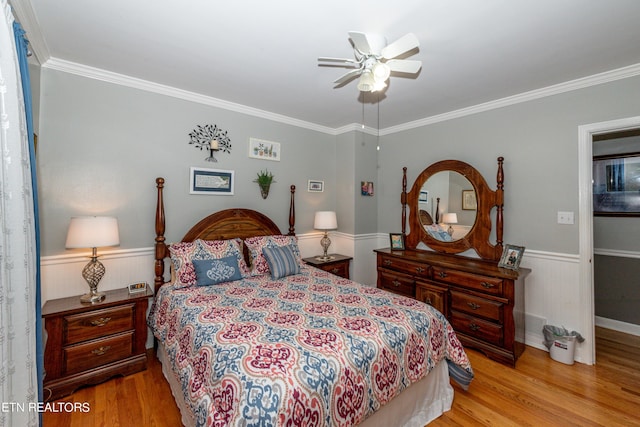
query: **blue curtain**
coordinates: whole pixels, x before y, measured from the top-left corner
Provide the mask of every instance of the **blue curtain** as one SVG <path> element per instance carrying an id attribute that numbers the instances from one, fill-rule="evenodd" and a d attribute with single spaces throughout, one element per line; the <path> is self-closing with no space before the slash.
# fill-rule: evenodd
<path id="1" fill-rule="evenodd" d="M 43 357 L 44 352 L 42 338 L 41 297 L 40 243 L 40 236 L 38 202 L 37 182 L 35 148 L 33 125 L 32 100 L 30 78 L 27 58 L 28 56 L 28 42 L 24 31 L 19 23 L 14 21 L 13 26 L 16 47 L 20 69 L 22 87 L 25 106 L 25 111 L 28 135 L 29 137 L 29 150 L 34 209 L 34 226 L 36 238 L 36 343 L 38 387 L 38 401 L 43 402 L 43 376 L 44 372 Z"/>

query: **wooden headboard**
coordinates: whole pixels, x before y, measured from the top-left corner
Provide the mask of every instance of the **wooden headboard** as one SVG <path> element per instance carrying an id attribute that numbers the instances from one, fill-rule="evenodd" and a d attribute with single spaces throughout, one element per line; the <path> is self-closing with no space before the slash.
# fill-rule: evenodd
<path id="1" fill-rule="evenodd" d="M 263 214 L 254 210 L 239 208 L 233 208 L 216 212 L 202 219 L 187 232 L 181 241 L 190 242 L 197 239 L 208 240 L 223 240 L 235 238 L 243 239 L 255 236 L 284 234 L 272 220 Z M 154 283 L 156 292 L 165 283 L 164 274 L 164 259 L 169 256 L 169 250 L 165 240 L 165 218 L 163 198 L 164 178 L 160 177 L 156 179 L 157 195 L 157 202 L 155 220 L 155 229 L 156 233 L 155 244 L 155 263 L 154 270 L 155 276 Z M 295 185 L 290 185 L 289 228 L 287 235 L 295 235 L 295 206 L 294 201 Z"/>

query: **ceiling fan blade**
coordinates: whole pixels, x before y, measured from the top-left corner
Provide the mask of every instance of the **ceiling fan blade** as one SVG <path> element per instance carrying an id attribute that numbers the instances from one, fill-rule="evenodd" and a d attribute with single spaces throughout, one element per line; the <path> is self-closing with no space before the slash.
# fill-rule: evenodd
<path id="1" fill-rule="evenodd" d="M 366 34 L 361 32 L 350 31 L 348 32 L 349 36 L 353 43 L 355 48 L 361 53 L 367 55 L 371 54 L 371 47 Z"/>
<path id="2" fill-rule="evenodd" d="M 318 60 L 320 62 L 340 62 L 356 64 L 358 63 L 356 60 L 352 59 L 341 58 L 327 57 L 319 57 Z"/>
<path id="3" fill-rule="evenodd" d="M 386 59 L 391 59 L 396 57 L 415 48 L 419 47 L 419 40 L 413 33 L 409 33 L 383 48 L 381 52 L 382 57 Z"/>
<path id="4" fill-rule="evenodd" d="M 405 73 L 409 73 L 414 74 L 421 70 L 422 65 L 422 61 L 414 60 L 395 60 L 393 59 L 386 62 L 386 64 L 390 67 L 391 71 Z"/>
<path id="5" fill-rule="evenodd" d="M 350 80 L 359 75 L 363 71 L 360 69 L 356 69 L 358 70 L 353 70 L 348 72 L 337 79 L 333 82 L 336 86 L 340 86 L 341 84 L 345 83 Z"/>

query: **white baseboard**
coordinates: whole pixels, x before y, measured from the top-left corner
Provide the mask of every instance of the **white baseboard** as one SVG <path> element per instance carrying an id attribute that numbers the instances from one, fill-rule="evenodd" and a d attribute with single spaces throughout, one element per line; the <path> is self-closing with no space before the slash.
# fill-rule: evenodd
<path id="1" fill-rule="evenodd" d="M 621 332 L 637 336 L 640 336 L 640 325 L 633 324 L 611 319 L 595 316 L 595 324 L 596 326 Z"/>

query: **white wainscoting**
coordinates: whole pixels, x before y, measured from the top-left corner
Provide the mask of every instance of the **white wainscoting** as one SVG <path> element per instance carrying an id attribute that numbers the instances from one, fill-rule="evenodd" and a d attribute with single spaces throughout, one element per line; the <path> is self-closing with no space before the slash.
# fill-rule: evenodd
<path id="1" fill-rule="evenodd" d="M 579 304 L 580 287 L 579 280 L 579 256 L 527 250 L 520 265 L 533 270 L 525 279 L 526 344 L 544 350 L 542 326 L 547 323 L 578 331 L 588 340 L 593 340 L 593 330 L 587 331 L 580 321 L 583 308 Z M 99 286 L 100 291 L 120 288 L 131 282 L 146 281 L 152 286 L 154 277 L 154 248 L 140 248 L 100 252 L 100 258 L 106 268 L 106 273 Z M 388 233 L 377 233 L 356 235 L 334 232 L 329 234 L 332 241 L 330 251 L 355 257 L 350 267 L 352 280 L 375 287 L 377 275 L 374 249 L 389 246 Z M 60 255 L 42 258 L 42 301 L 70 296 L 81 295 L 89 288 L 80 274 L 89 257 L 81 255 Z M 311 233 L 297 236 L 303 258 L 321 254 L 320 242 L 321 233 Z M 587 348 L 586 342 L 577 346 L 575 359 L 589 364 L 589 357 L 583 357 L 583 348 Z"/>

